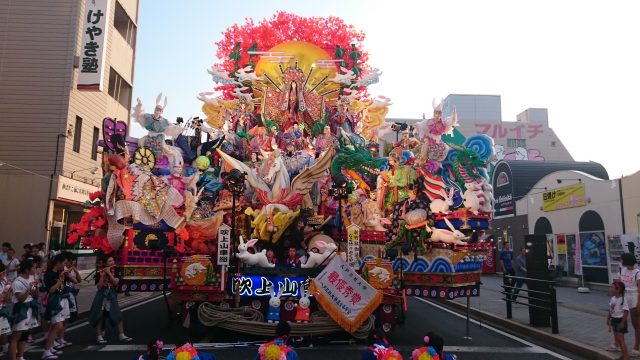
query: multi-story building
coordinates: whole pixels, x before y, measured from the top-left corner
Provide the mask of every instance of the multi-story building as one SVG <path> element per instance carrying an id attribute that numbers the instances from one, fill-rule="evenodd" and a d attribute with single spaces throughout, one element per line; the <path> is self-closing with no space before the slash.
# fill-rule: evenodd
<path id="1" fill-rule="evenodd" d="M 477 134 L 486 134 L 494 139 L 496 146 L 496 160 L 565 161 L 573 161 L 572 157 L 555 133 L 549 126 L 547 109 L 538 109 L 530 108 L 517 115 L 516 121 L 503 121 L 501 111 L 501 97 L 496 95 L 468 95 L 450 94 L 443 101 L 443 117 L 450 116 L 455 107 L 459 122 L 458 130 L 463 136 L 467 137 Z M 412 125 L 424 119 L 387 119 L 387 121 Z M 393 133 L 386 136 L 386 141 L 394 141 L 397 135 Z M 425 113 L 424 117 L 428 119 L 433 114 Z"/>
<path id="2" fill-rule="evenodd" d="M 0 241 L 8 241 L 18 248 L 25 243 L 50 242 L 55 245 L 65 240 L 68 224 L 78 221 L 82 214 L 84 201 L 88 199 L 88 194 L 99 189 L 102 164 L 97 142 L 102 136 L 102 119 L 108 117 L 128 121 L 131 104 L 139 0 L 59 0 L 45 4 L 34 0 L 0 1 L 3 24 L 0 30 L 0 146 Z"/>

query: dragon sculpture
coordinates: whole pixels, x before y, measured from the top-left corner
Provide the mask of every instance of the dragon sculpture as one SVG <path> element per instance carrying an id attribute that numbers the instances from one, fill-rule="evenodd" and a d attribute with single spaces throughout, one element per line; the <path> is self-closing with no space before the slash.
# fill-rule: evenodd
<path id="1" fill-rule="evenodd" d="M 331 174 L 334 175 L 341 172 L 348 176 L 359 184 L 361 188 L 368 190 L 375 188 L 377 178 L 380 172 L 386 165 L 386 159 L 382 158 L 374 157 L 366 147 L 358 146 L 341 146 L 339 152 L 334 158 L 331 164 Z"/>

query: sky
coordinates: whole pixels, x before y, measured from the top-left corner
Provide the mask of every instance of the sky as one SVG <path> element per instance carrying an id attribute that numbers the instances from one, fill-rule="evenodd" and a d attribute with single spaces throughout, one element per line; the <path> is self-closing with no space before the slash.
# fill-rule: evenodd
<path id="1" fill-rule="evenodd" d="M 638 45 L 640 1 L 555 1 L 539 0 L 499 1 L 400 1 L 351 0 L 297 1 L 250 0 L 236 1 L 204 1 L 140 0 L 133 99 L 140 98 L 147 111 L 151 111 L 158 92 L 168 95 L 167 118 L 201 116 L 201 102 L 195 98 L 198 93 L 212 90 L 214 85 L 206 70 L 217 62 L 215 42 L 221 39 L 223 31 L 248 17 L 258 20 L 269 17 L 279 9 L 303 16 L 338 16 L 366 33 L 364 48 L 370 55 L 369 64 L 384 71 L 379 83 L 370 87 L 370 94 L 387 96 L 393 101 L 387 118 L 419 118 L 432 112 L 431 100 L 453 94 L 501 95 L 503 121 L 515 121 L 517 114 L 528 108 L 548 108 L 549 124 L 576 161 L 596 161 L 605 166 L 611 179 L 640 171 L 640 160 L 636 159 L 640 134 L 640 119 L 636 105 L 640 100 L 640 49 Z M 132 136 L 142 136 L 145 132 L 137 124 L 132 127 Z"/>

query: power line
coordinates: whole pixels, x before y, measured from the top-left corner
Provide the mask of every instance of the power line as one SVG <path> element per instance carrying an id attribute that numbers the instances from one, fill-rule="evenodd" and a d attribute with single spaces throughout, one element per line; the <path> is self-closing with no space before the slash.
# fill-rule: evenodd
<path id="1" fill-rule="evenodd" d="M 5 161 L 1 160 L 0 161 L 0 166 L 2 166 L 6 165 L 13 168 L 30 174 L 35 175 L 48 180 L 51 180 L 49 176 L 47 176 L 40 174 L 34 172 L 20 167 L 9 163 Z"/>

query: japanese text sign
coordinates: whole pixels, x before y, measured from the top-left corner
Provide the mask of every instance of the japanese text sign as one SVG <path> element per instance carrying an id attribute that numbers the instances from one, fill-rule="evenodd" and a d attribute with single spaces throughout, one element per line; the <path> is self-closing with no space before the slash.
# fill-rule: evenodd
<path id="1" fill-rule="evenodd" d="M 586 204 L 585 188 L 584 184 L 580 183 L 544 192 L 543 194 L 543 210 L 546 212 L 576 207 L 585 206 Z"/>
<path id="2" fill-rule="evenodd" d="M 242 297 L 270 297 L 270 289 L 272 286 L 276 293 L 282 292 L 282 297 L 300 297 L 303 290 L 309 290 L 309 278 L 296 276 L 292 277 L 280 276 L 270 276 L 253 275 L 249 276 L 237 276 L 233 278 L 231 288 L 230 286 L 231 296 L 237 293 Z"/>
<path id="3" fill-rule="evenodd" d="M 322 307 L 342 328 L 351 333 L 355 331 L 374 310 L 378 307 L 382 300 L 382 293 L 375 289 L 363 279 L 340 257 L 336 255 L 316 278 L 312 279 L 311 289 L 313 294 Z"/>
<path id="4" fill-rule="evenodd" d="M 82 14 L 82 19 L 84 26 L 82 30 L 83 34 L 80 52 L 79 56 L 80 60 L 80 69 L 77 86 L 77 90 L 94 91 L 102 91 L 104 70 L 105 66 L 104 59 L 106 52 L 108 28 L 110 24 L 108 17 L 111 0 L 85 0 L 84 10 Z"/>
<path id="5" fill-rule="evenodd" d="M 359 264 L 359 254 L 360 242 L 359 235 L 360 229 L 356 224 L 351 224 L 347 229 L 347 261 L 350 266 L 356 268 Z"/>
<path id="6" fill-rule="evenodd" d="M 231 227 L 223 223 L 218 230 L 218 246 L 217 261 L 217 265 L 229 265 L 229 261 L 231 248 Z"/>

